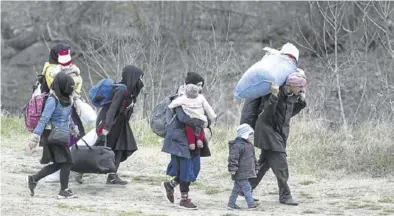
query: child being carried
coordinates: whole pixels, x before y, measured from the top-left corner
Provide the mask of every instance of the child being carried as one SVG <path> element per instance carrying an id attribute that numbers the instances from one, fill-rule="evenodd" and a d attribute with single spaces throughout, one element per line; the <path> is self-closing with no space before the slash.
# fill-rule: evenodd
<path id="1" fill-rule="evenodd" d="M 198 148 L 203 148 L 204 131 L 201 126 L 207 127 L 208 123 L 208 117 L 210 121 L 217 117 L 213 109 L 204 96 L 200 92 L 202 87 L 192 84 L 187 84 L 186 87 L 185 93 L 172 101 L 168 107 L 171 109 L 181 106 L 185 113 L 190 116 L 192 122 L 195 122 L 195 124 L 186 125 L 185 128 L 188 143 L 191 150 L 195 150 L 196 146 L 196 142 Z M 195 141 L 197 136 L 197 142 Z M 206 117 L 205 112 L 207 115 Z"/>

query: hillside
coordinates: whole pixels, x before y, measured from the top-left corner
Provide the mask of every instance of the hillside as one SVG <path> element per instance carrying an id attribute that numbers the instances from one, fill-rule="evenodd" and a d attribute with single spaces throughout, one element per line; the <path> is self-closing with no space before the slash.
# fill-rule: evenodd
<path id="1" fill-rule="evenodd" d="M 344 123 L 353 124 L 371 120 L 393 121 L 394 81 L 393 62 L 394 29 L 392 10 L 394 6 L 392 2 L 375 2 L 371 3 L 355 2 L 1 2 L 1 46 L 1 72 L 2 108 L 12 113 L 19 112 L 29 97 L 36 74 L 41 72 L 43 64 L 48 57 L 48 47 L 59 41 L 67 41 L 72 45 L 74 62 L 81 68 L 85 82 L 84 91 L 88 90 L 93 82 L 104 76 L 118 78 L 120 69 L 126 64 L 135 64 L 144 69 L 146 88 L 140 98 L 138 116 L 146 118 L 152 108 L 158 101 L 171 92 L 181 83 L 187 71 L 196 71 L 205 75 L 207 85 L 204 93 L 218 113 L 220 122 L 232 124 L 238 121 L 242 101 L 234 100 L 233 88 L 245 70 L 264 55 L 261 49 L 266 46 L 279 49 L 284 42 L 292 42 L 299 47 L 301 54 L 299 67 L 305 70 L 309 78 L 308 95 L 308 109 L 302 114 L 310 118 L 326 122 L 335 127 Z"/>

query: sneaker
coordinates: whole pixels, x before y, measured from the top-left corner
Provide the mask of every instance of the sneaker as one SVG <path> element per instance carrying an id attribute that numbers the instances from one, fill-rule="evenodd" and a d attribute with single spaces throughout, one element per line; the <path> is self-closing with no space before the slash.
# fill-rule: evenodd
<path id="1" fill-rule="evenodd" d="M 37 185 L 37 182 L 35 182 L 32 176 L 28 175 L 28 177 L 27 175 L 25 179 L 26 185 L 27 187 L 31 196 L 34 196 L 34 190 Z"/>
<path id="2" fill-rule="evenodd" d="M 123 180 L 116 174 L 109 174 L 107 180 L 107 184 L 112 184 L 125 185 L 129 183 L 125 180 Z"/>
<path id="3" fill-rule="evenodd" d="M 238 205 L 234 204 L 232 205 L 228 204 L 227 207 L 228 210 L 237 210 L 241 209 Z"/>
<path id="4" fill-rule="evenodd" d="M 74 178 L 77 183 L 82 184 L 83 184 L 83 181 L 82 176 L 83 178 L 83 173 L 77 173 Z"/>
<path id="5" fill-rule="evenodd" d="M 191 202 L 191 199 L 181 199 L 179 207 L 185 209 L 193 210 L 197 210 L 199 208 Z"/>
<path id="6" fill-rule="evenodd" d="M 161 184 L 164 189 L 165 189 L 165 193 L 166 197 L 170 203 L 174 203 L 174 189 L 170 184 L 170 182 L 162 182 Z"/>
<path id="7" fill-rule="evenodd" d="M 260 203 L 254 203 L 251 205 L 247 207 L 250 209 L 258 208 L 260 205 Z"/>
<path id="8" fill-rule="evenodd" d="M 203 148 L 203 142 L 201 140 L 197 140 L 197 147 L 199 148 Z"/>
<path id="9" fill-rule="evenodd" d="M 73 194 L 74 193 L 70 190 L 72 189 L 64 189 L 66 190 L 61 190 L 58 195 L 58 199 L 66 199 L 77 198 L 77 196 Z"/>

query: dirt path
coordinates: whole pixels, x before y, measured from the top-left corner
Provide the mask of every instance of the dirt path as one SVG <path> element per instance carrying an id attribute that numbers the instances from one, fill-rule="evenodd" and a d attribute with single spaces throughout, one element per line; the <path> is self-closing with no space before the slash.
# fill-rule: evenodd
<path id="1" fill-rule="evenodd" d="M 262 206 L 255 210 L 229 211 L 225 208 L 232 185 L 231 181 L 226 171 L 226 161 L 223 155 L 207 159 L 203 159 L 201 172 L 197 183 L 193 184 L 190 195 L 195 204 L 199 206 L 199 210 L 195 211 L 180 210 L 175 204 L 169 204 L 165 199 L 159 183 L 167 178 L 164 172 L 167 164 L 168 156 L 156 148 L 141 146 L 139 151 L 120 167 L 120 175 L 131 182 L 126 186 L 113 186 L 104 184 L 106 175 L 90 175 L 85 178 L 85 184 L 80 185 L 72 181 L 69 186 L 80 198 L 71 200 L 59 200 L 55 198 L 59 189 L 59 183 L 47 183 L 43 181 L 38 184 L 35 197 L 29 197 L 24 182 L 25 175 L 37 171 L 41 166 L 38 162 L 41 155 L 41 149 L 31 152 L 24 149 L 26 141 L 25 137 L 9 139 L 2 139 L 1 150 L 1 215 L 19 215 L 23 216 L 52 215 L 82 216 L 115 215 L 127 216 L 140 215 L 144 216 L 163 215 L 176 216 L 191 215 L 208 215 L 212 216 L 237 215 L 377 215 L 394 215 L 394 178 L 364 179 L 355 177 L 350 179 L 329 179 L 323 180 L 308 176 L 291 173 L 290 186 L 295 197 L 300 201 L 300 205 L 296 207 L 280 205 L 278 199 L 276 181 L 270 171 L 269 174 L 255 192 L 255 196 L 261 200 Z M 242 207 L 246 207 L 244 200 L 239 197 L 238 204 Z M 179 203 L 179 191 L 177 191 L 176 203 Z"/>

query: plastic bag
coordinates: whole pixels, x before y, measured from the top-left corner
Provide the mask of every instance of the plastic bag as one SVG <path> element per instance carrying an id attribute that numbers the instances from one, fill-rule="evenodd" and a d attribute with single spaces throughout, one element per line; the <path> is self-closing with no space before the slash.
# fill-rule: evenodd
<path id="1" fill-rule="evenodd" d="M 87 125 L 95 126 L 96 121 L 97 117 L 96 111 L 88 104 L 85 102 L 79 99 L 78 99 L 74 101 L 77 113 L 83 123 Z"/>

